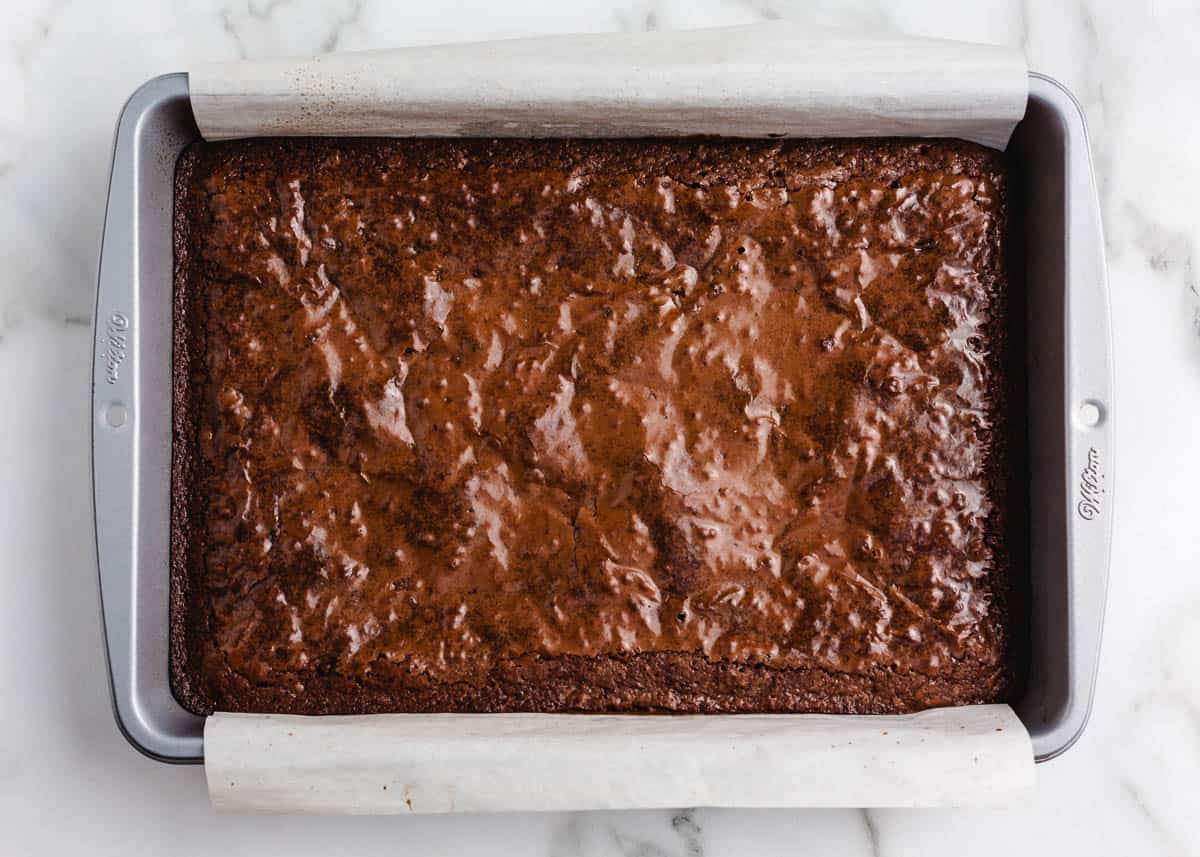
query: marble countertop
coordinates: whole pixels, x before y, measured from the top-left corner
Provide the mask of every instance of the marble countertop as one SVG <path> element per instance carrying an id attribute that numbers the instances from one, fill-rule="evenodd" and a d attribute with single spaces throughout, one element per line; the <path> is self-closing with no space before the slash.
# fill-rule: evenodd
<path id="1" fill-rule="evenodd" d="M 1200 538 L 1194 488 L 1200 481 L 1200 225 L 1194 209 L 1200 194 L 1200 112 L 1195 108 L 1200 87 L 1200 4 L 1192 0 L 1088 0 L 1037 4 L 1006 0 L 958 4 L 912 0 L 657 0 L 469 0 L 440 4 L 362 0 L 216 0 L 175 4 L 21 0 L 7 7 L 0 47 L 0 388 L 0 439 L 6 452 L 0 494 L 0 541 L 7 551 L 0 622 L 0 824 L 8 853 L 311 854 L 364 853 L 693 856 L 811 852 L 856 855 L 1061 853 L 1200 855 Z M 483 817 L 337 818 L 219 817 L 209 807 L 201 768 L 164 766 L 140 757 L 117 733 L 110 714 L 96 595 L 88 457 L 90 325 L 113 125 L 123 100 L 142 80 L 204 60 L 568 32 L 735 24 L 779 17 L 1024 46 L 1032 67 L 1066 82 L 1085 105 L 1092 133 L 1110 266 L 1116 369 L 1115 531 L 1108 615 L 1094 714 L 1085 736 L 1064 757 L 1039 767 L 1037 797 L 1026 807 L 1005 811 L 769 811 L 693 810 Z"/>

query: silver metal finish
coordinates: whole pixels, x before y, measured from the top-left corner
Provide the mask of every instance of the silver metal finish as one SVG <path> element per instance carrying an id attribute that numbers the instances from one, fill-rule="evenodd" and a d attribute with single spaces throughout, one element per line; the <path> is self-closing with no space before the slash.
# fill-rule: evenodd
<path id="1" fill-rule="evenodd" d="M 1098 204 L 1082 112 L 1068 91 L 1047 77 L 1031 74 L 1028 110 L 1010 145 L 1021 165 L 1017 224 L 1025 231 L 1026 282 L 1032 652 L 1029 685 L 1016 710 L 1031 734 L 1036 758 L 1042 762 L 1064 752 L 1082 732 L 1091 706 L 1107 582 L 1112 509 L 1113 411 L 1108 295 Z M 99 275 L 92 390 L 93 475 L 102 606 L 116 719 L 124 735 L 142 752 L 167 762 L 199 762 L 203 756 L 203 719 L 187 713 L 175 700 L 169 688 L 168 649 L 173 173 L 178 154 L 198 136 L 191 114 L 185 74 L 158 77 L 137 90 L 125 106 L 118 124 Z"/>
<path id="2" fill-rule="evenodd" d="M 1067 89 L 1048 77 L 1031 73 L 1027 112 L 1009 146 L 1020 162 L 1021 222 L 1026 260 L 1029 451 L 1032 654 L 1028 687 L 1016 710 L 1030 733 L 1037 760 L 1046 761 L 1066 751 L 1081 734 L 1091 710 L 1107 587 L 1112 522 L 1113 410 L 1109 295 L 1099 208 L 1082 108 Z"/>
<path id="3" fill-rule="evenodd" d="M 198 136 L 191 115 L 185 74 L 158 77 L 139 88 L 126 103 L 118 123 L 102 245 L 95 321 L 92 390 L 92 459 L 96 534 L 104 628 L 116 720 L 123 733 L 141 752 L 166 761 L 201 761 L 203 719 L 186 712 L 175 700 L 169 687 L 168 664 L 173 226 L 173 176 L 178 155 Z"/>

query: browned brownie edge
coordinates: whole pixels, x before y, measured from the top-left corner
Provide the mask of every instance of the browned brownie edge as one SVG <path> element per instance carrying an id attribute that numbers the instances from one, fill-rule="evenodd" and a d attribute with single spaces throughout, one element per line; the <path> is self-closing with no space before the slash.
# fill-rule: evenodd
<path id="1" fill-rule="evenodd" d="M 186 204 L 201 144 L 194 144 L 184 151 L 176 165 L 173 219 L 172 414 L 169 673 L 172 692 L 183 707 L 196 714 L 210 714 L 215 707 L 198 680 L 200 665 L 196 643 L 206 627 L 190 595 L 191 582 L 201 571 L 202 553 L 195 540 L 203 530 L 203 505 L 194 501 L 197 492 L 196 465 L 196 408 L 200 385 L 193 382 L 205 344 L 201 310 L 193 305 L 201 299 L 189 286 L 190 242 L 193 211 Z"/>

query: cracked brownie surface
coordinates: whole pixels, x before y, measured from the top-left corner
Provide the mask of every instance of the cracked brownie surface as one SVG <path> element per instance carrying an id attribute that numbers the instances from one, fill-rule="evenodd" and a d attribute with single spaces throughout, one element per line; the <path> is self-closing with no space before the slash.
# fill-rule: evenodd
<path id="1" fill-rule="evenodd" d="M 189 709 L 307 713 L 399 711 L 806 711 L 876 713 L 1009 699 L 1017 682 L 1006 392 L 1005 165 L 1001 154 L 961 142 L 502 141 L 271 140 L 194 145 L 177 168 L 171 672 L 175 693 Z"/>

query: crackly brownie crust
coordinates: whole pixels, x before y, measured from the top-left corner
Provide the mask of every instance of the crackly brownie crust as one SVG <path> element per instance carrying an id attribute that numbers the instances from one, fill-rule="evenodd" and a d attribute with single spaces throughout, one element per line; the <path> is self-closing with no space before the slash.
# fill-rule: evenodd
<path id="1" fill-rule="evenodd" d="M 1015 691 L 1024 632 L 1020 604 L 1013 349 L 1006 263 L 1006 169 L 1002 155 L 963 142 L 501 141 L 269 140 L 192 146 L 176 175 L 171 675 L 176 696 L 191 710 L 333 713 L 460 711 L 892 712 L 1008 699 Z"/>

